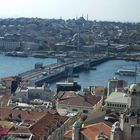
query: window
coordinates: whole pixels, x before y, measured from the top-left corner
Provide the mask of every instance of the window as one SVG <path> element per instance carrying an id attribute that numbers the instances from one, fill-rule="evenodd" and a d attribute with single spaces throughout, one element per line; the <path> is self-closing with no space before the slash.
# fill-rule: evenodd
<path id="1" fill-rule="evenodd" d="M 87 114 L 88 112 L 88 110 L 82 110 L 84 111 L 82 112 Z"/>
<path id="2" fill-rule="evenodd" d="M 72 109 L 72 111 L 79 111 L 76 109 Z"/>

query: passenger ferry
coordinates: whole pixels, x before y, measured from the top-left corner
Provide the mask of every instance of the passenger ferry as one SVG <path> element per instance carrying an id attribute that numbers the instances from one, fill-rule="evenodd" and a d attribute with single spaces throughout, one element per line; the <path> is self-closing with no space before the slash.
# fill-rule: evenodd
<path id="1" fill-rule="evenodd" d="M 114 73 L 117 75 L 130 76 L 136 76 L 137 72 L 136 74 L 136 70 L 128 69 L 120 69 L 116 72 Z"/>

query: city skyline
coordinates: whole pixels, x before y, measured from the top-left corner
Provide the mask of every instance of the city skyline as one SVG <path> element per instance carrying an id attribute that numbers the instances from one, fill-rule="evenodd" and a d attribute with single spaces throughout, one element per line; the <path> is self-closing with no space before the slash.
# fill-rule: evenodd
<path id="1" fill-rule="evenodd" d="M 72 0 L 68 1 L 68 0 L 22 0 L 11 0 L 13 1 L 6 0 L 4 1 L 0 0 L 1 4 L 0 5 L 1 12 L 0 14 L 0 18 L 9 18 L 28 17 L 49 18 L 53 18 L 60 19 L 58 18 L 66 19 L 70 19 L 78 17 L 84 16 L 84 18 L 87 18 L 87 13 L 88 15 L 89 20 L 106 21 L 136 22 L 140 22 L 139 8 L 140 2 L 139 0 L 111 0 L 75 0 L 77 1 Z"/>

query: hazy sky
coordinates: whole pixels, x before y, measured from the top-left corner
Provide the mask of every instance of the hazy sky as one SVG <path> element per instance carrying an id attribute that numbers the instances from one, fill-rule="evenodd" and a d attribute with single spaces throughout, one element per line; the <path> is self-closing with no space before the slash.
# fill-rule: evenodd
<path id="1" fill-rule="evenodd" d="M 52 18 L 58 18 L 62 17 L 64 19 L 73 18 L 78 17 L 83 15 L 86 18 L 87 13 L 88 14 L 90 19 L 99 21 L 100 20 L 119 21 L 128 22 L 126 21 L 133 22 L 140 22 L 140 0 L 0 0 L 0 16 L 1 18 L 14 17 L 31 17 Z"/>

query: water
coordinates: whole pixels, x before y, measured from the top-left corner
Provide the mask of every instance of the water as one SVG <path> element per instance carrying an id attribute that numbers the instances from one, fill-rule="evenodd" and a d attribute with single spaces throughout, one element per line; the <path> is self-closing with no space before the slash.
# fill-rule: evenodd
<path id="1" fill-rule="evenodd" d="M 118 69 L 123 68 L 135 69 L 136 63 L 138 67 L 137 72 L 140 73 L 140 68 L 138 62 L 127 61 L 121 60 L 111 60 L 113 61 L 109 61 L 97 66 L 96 68 L 97 68 L 96 70 L 92 70 L 85 72 L 80 73 L 79 78 L 75 78 L 76 81 L 80 83 L 81 83 L 82 87 L 87 87 L 91 85 L 98 85 L 107 86 L 107 84 L 108 80 L 114 78 L 112 77 L 117 77 L 119 79 L 125 80 L 130 84 L 135 82 L 135 76 L 121 76 L 115 75 L 115 73 Z M 138 74 L 137 78 L 137 82 L 140 82 L 140 75 Z"/>
<path id="2" fill-rule="evenodd" d="M 26 57 L 13 57 L 5 56 L 0 54 L 0 78 L 9 76 L 13 76 L 26 71 L 29 70 L 33 69 L 35 64 L 35 63 L 40 62 L 41 62 L 45 65 L 52 64 L 52 63 L 56 63 L 58 61 L 55 59 L 49 58 L 45 58 L 41 59 L 43 58 Z"/>
<path id="3" fill-rule="evenodd" d="M 117 60 L 112 60 L 101 64 L 96 67 L 96 70 L 92 70 L 86 71 L 79 73 L 79 77 L 78 78 L 74 78 L 74 81 L 76 81 L 81 84 L 82 88 L 88 87 L 94 85 L 98 85 L 106 87 L 108 83 L 107 83 L 109 79 L 113 79 L 111 78 L 116 77 L 119 79 L 125 80 L 129 83 L 127 84 L 131 84 L 135 82 L 135 76 L 121 76 L 115 75 L 115 73 L 118 69 L 123 68 L 135 69 L 136 63 L 137 65 L 137 72 L 139 73 L 136 80 L 138 81 L 136 82 L 140 82 L 140 64 L 137 62 L 131 61 Z M 55 88 L 55 83 L 52 83 L 51 86 L 53 88 Z M 60 81 L 64 81 L 67 79 L 64 79 Z"/>
<path id="4" fill-rule="evenodd" d="M 136 64 L 137 64 L 138 70 L 137 82 L 140 82 L 140 64 L 137 62 L 128 61 L 120 60 L 111 60 L 113 61 L 109 61 L 97 66 L 96 68 L 98 69 L 94 70 L 91 70 L 79 73 L 79 77 L 78 78 L 74 78 L 74 80 L 81 84 L 82 88 L 87 87 L 93 85 L 98 85 L 107 86 L 107 82 L 108 80 L 113 78 L 114 77 L 118 77 L 119 79 L 123 79 L 127 81 L 130 84 L 135 82 L 135 77 L 133 76 L 116 76 L 115 73 L 118 69 L 123 68 L 132 68 L 134 69 Z M 57 61 L 56 59 L 48 58 L 43 59 L 41 58 L 37 58 L 29 57 L 25 58 L 15 57 L 10 57 L 2 55 L 0 55 L 0 77 L 3 77 L 16 75 L 20 73 L 34 68 L 34 64 L 37 62 L 41 62 L 45 65 L 46 65 L 58 62 Z M 50 87 L 55 88 L 55 83 L 52 83 Z M 67 80 L 65 79 L 61 80 L 63 81 Z"/>

